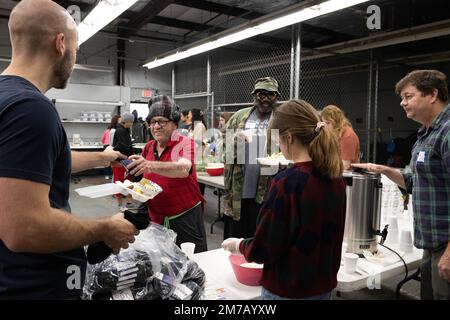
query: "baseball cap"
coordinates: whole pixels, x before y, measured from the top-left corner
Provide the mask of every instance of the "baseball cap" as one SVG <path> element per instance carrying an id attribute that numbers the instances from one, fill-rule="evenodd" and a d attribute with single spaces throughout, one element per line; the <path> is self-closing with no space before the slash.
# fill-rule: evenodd
<path id="1" fill-rule="evenodd" d="M 277 93 L 277 95 L 281 95 L 280 94 L 278 90 L 278 82 L 272 77 L 262 77 L 264 78 L 259 78 L 255 80 L 255 85 L 254 89 L 251 94 L 255 94 L 257 90 L 264 90 Z"/>

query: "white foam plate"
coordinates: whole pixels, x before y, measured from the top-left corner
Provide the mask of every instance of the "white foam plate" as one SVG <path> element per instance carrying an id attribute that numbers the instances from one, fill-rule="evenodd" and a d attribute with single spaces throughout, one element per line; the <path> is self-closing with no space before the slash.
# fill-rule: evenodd
<path id="1" fill-rule="evenodd" d="M 257 160 L 260 165 L 267 166 L 272 166 L 279 165 L 286 166 L 290 163 L 294 163 L 290 160 L 288 160 L 283 156 L 279 157 L 273 158 L 264 157 L 266 158 L 257 158 Z"/>
<path id="2" fill-rule="evenodd" d="M 81 188 L 75 189 L 75 193 L 76 192 L 81 196 L 83 196 L 91 198 L 97 198 L 106 196 L 118 193 L 122 193 L 123 187 L 113 183 L 106 183 L 108 184 L 104 184 L 92 186 Z"/>
<path id="3" fill-rule="evenodd" d="M 115 183 L 110 183 L 80 188 L 74 190 L 81 196 L 92 198 L 97 198 L 112 195 L 118 193 L 125 195 L 131 195 L 133 199 L 139 202 L 145 202 L 153 198 L 163 190 L 158 186 L 158 187 L 154 194 L 150 195 L 151 196 L 141 194 L 131 189 L 127 188 L 128 183 L 125 184 L 119 181 Z"/>

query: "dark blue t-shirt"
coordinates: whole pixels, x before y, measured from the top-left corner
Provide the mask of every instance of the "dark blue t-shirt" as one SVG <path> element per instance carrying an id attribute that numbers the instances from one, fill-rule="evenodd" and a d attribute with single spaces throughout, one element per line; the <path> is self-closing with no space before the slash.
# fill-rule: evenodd
<path id="1" fill-rule="evenodd" d="M 25 79 L 17 76 L 0 76 L 0 177 L 18 178 L 46 184 L 50 186 L 49 200 L 52 207 L 62 209 L 70 213 L 70 207 L 68 202 L 71 171 L 71 153 L 66 134 L 54 105 L 35 86 Z M 86 260 L 84 249 L 80 248 L 70 251 L 52 254 L 17 253 L 10 251 L 0 239 L 0 298 L 47 299 L 65 299 L 80 296 L 85 274 Z"/>

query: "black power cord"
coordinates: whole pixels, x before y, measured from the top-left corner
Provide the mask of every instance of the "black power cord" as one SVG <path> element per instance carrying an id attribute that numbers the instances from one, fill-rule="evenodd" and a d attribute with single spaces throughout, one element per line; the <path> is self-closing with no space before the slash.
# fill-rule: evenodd
<path id="1" fill-rule="evenodd" d="M 403 280 L 403 282 L 407 280 L 409 271 L 406 263 L 399 253 L 389 247 L 385 245 L 384 244 L 388 234 L 388 229 L 389 225 L 387 224 L 382 231 L 378 230 L 376 231 L 376 235 L 380 235 L 381 237 L 381 239 L 379 243 L 381 246 L 389 250 L 398 256 L 403 263 L 405 270 L 405 276 Z"/>

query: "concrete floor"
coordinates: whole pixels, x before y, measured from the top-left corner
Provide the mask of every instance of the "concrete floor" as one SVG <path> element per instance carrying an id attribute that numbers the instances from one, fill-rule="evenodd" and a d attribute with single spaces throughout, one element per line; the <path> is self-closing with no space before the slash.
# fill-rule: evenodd
<path id="1" fill-rule="evenodd" d="M 105 180 L 104 176 L 96 175 L 88 175 L 84 176 L 77 176 L 81 179 L 78 182 L 72 181 L 71 185 L 70 202 L 73 214 L 81 217 L 90 218 L 94 218 L 107 217 L 119 212 L 117 201 L 112 196 L 94 199 L 79 196 L 74 190 L 79 188 L 111 182 L 111 180 Z M 213 189 L 207 187 L 205 193 L 206 200 L 205 225 L 209 250 L 220 248 L 223 238 L 223 224 L 221 221 L 214 224 L 213 229 L 213 233 L 211 233 L 211 225 L 217 217 L 217 196 L 213 194 Z M 366 289 L 348 293 L 342 293 L 339 297 L 333 292 L 333 300 L 391 300 L 396 299 L 395 294 L 395 289 L 397 284 L 405 276 L 398 276 L 382 283 L 381 288 L 372 290 Z M 419 282 L 412 280 L 407 283 L 402 287 L 401 296 L 402 300 L 420 299 L 420 286 Z"/>

